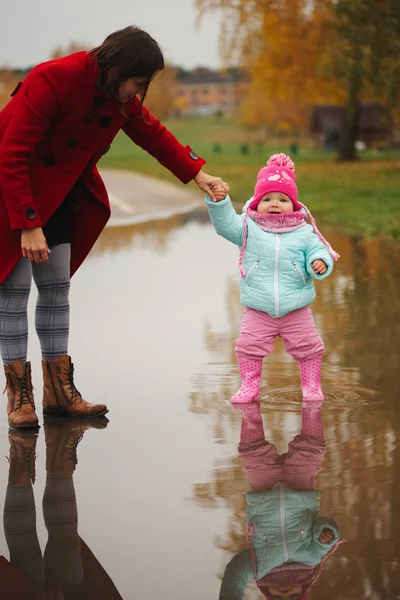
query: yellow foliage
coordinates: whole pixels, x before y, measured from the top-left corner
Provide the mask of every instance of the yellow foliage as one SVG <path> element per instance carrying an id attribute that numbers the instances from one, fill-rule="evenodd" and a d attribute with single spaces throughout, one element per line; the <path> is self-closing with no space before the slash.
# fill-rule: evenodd
<path id="1" fill-rule="evenodd" d="M 332 5 L 331 0 L 316 0 L 311 4 L 305 0 L 284 0 L 277 2 L 270 0 L 241 0 L 239 4 L 234 0 L 221 0 L 217 2 L 210 0 L 197 0 L 197 6 L 202 11 L 218 8 L 223 8 L 227 16 L 221 42 L 227 54 L 231 55 L 234 49 L 240 50 L 241 65 L 251 74 L 251 83 L 242 105 L 242 119 L 244 124 L 252 126 L 259 124 L 281 129 L 290 129 L 307 127 L 311 106 L 320 103 L 342 103 L 346 97 L 344 91 L 328 76 L 322 70 L 334 45 L 334 32 L 327 25 L 331 12 Z"/>
<path id="2" fill-rule="evenodd" d="M 164 71 L 160 74 L 158 74 L 150 86 L 146 97 L 145 104 L 152 114 L 158 118 L 163 119 L 170 114 L 176 103 L 176 70 L 172 67 L 167 65 Z"/>
<path id="3" fill-rule="evenodd" d="M 59 58 L 84 50 L 90 50 L 90 47 L 79 42 L 73 41 L 68 44 L 68 45 L 64 47 L 60 46 L 56 47 L 51 54 L 51 59 Z"/>
<path id="4" fill-rule="evenodd" d="M 8 103 L 10 99 L 10 94 L 12 93 L 20 79 L 11 71 L 7 69 L 0 69 L 0 109 L 4 107 Z"/>

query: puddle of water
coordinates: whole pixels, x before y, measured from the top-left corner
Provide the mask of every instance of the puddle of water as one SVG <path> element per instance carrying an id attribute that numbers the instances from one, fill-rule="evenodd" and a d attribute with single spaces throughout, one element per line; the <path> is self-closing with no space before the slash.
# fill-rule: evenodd
<path id="1" fill-rule="evenodd" d="M 72 329 L 70 349 L 77 369 L 77 384 L 90 400 L 108 403 L 110 423 L 101 431 L 93 428 L 59 431 L 55 426 L 42 428 L 36 444 L 36 482 L 33 488 L 36 506 L 38 545 L 33 543 L 34 531 L 23 518 L 16 534 L 7 540 L 28 572 L 35 554 L 36 574 L 44 566 L 68 598 L 101 598 L 148 599 L 156 596 L 186 598 L 218 597 L 221 576 L 230 557 L 246 547 L 244 520 L 246 482 L 236 450 L 240 429 L 240 414 L 230 408 L 229 398 L 239 385 L 234 349 L 241 318 L 236 275 L 237 250 L 215 234 L 203 216 L 186 215 L 155 223 L 107 229 L 85 265 L 74 278 L 72 289 Z M 333 276 L 319 285 L 313 314 L 326 344 L 323 380 L 326 397 L 323 413 L 327 450 L 318 479 L 321 496 L 321 514 L 337 521 L 347 541 L 326 564 L 324 571 L 311 591 L 310 599 L 400 598 L 399 438 L 398 379 L 400 318 L 399 251 L 379 242 L 365 243 L 332 233 L 329 238 L 342 257 Z M 300 428 L 300 393 L 297 366 L 277 340 L 275 353 L 265 361 L 261 393 L 266 436 L 283 452 Z M 43 494 L 53 502 L 61 519 L 74 484 L 82 543 L 78 545 L 72 517 L 59 546 L 49 514 L 42 507 Z M 6 496 L 9 465 L 5 457 L 9 454 L 4 401 L 0 410 L 0 499 Z M 40 402 L 40 355 L 37 340 L 31 334 L 30 349 L 38 406 Z M 67 458 L 58 463 L 54 455 L 67 456 L 65 448 L 83 435 L 77 449 L 78 463 L 72 476 Z M 55 500 L 52 477 L 46 477 L 46 459 L 63 478 L 65 489 Z M 41 560 L 38 547 L 44 552 L 46 545 L 58 566 Z M 0 531 L 0 553 L 9 560 L 9 547 Z M 70 585 L 66 594 L 66 582 L 77 584 L 84 565 L 86 588 Z M 36 547 L 29 560 L 18 550 Z M 257 591 L 250 587 L 246 597 L 257 598 Z M 32 293 L 31 315 L 35 299 Z"/>

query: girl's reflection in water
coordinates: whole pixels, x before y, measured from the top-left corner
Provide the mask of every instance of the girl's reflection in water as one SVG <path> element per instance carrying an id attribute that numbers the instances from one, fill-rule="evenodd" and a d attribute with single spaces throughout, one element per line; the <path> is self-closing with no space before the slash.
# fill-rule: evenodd
<path id="1" fill-rule="evenodd" d="M 303 404 L 301 433 L 289 444 L 288 452 L 279 455 L 274 445 L 265 440 L 263 422 L 258 401 L 235 406 L 242 411 L 242 421 L 239 454 L 245 470 L 250 489 L 246 496 L 247 502 L 246 514 L 248 549 L 236 555 L 226 568 L 221 587 L 219 600 L 238 600 L 242 598 L 248 582 L 254 579 L 259 589 L 268 600 L 305 600 L 308 596 L 308 591 L 321 572 L 325 561 L 336 549 L 341 542 L 339 527 L 332 519 L 318 516 L 321 493 L 315 490 L 316 478 L 326 449 L 320 406 Z"/>

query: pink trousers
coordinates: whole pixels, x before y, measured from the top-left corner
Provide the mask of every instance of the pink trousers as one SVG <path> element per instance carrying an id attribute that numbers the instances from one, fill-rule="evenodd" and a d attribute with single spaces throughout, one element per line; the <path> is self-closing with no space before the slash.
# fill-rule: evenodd
<path id="1" fill-rule="evenodd" d="M 324 344 L 317 331 L 310 307 L 307 307 L 293 311 L 280 318 L 274 318 L 266 313 L 245 307 L 240 334 L 236 343 L 236 352 L 238 359 L 251 360 L 261 360 L 273 352 L 275 339 L 278 335 L 283 339 L 287 351 L 296 361 L 303 361 L 311 359 L 323 354 Z"/>

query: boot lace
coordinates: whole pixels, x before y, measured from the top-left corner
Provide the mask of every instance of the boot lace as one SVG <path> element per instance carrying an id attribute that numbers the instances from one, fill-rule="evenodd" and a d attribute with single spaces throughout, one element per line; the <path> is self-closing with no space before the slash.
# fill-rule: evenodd
<path id="1" fill-rule="evenodd" d="M 17 408 L 21 407 L 24 404 L 30 404 L 34 408 L 34 404 L 33 399 L 29 391 L 27 384 L 26 378 L 24 376 L 22 377 L 17 377 L 18 386 L 20 394 L 19 395 L 19 403 Z"/>
<path id="2" fill-rule="evenodd" d="M 72 363 L 66 372 L 66 377 L 62 374 L 59 368 L 57 370 L 57 374 L 62 384 L 67 385 L 70 389 L 70 398 L 68 399 L 69 403 L 73 403 L 77 399 L 82 397 L 79 391 L 76 387 L 74 383 L 74 366 Z"/>
<path id="3" fill-rule="evenodd" d="M 79 391 L 76 387 L 74 381 L 74 366 L 71 362 L 70 368 L 68 370 L 67 374 L 69 385 L 71 389 L 71 401 L 72 401 L 77 397 L 81 397 L 81 395 Z"/>

